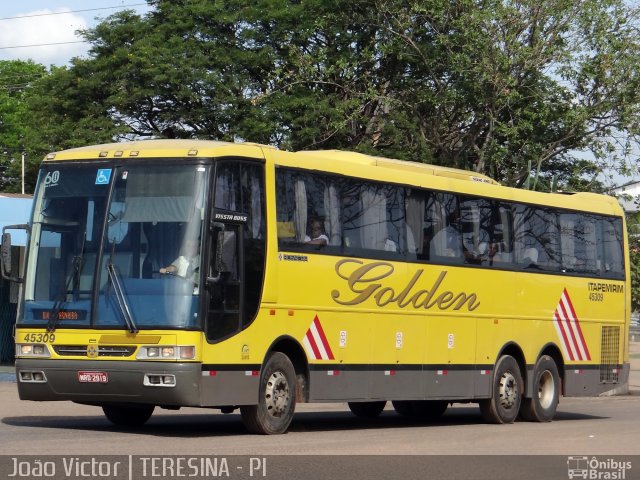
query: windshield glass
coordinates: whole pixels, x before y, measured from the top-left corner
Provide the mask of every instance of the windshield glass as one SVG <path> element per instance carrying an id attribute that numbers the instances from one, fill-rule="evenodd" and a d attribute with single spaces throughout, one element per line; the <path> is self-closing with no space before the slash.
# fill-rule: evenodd
<path id="1" fill-rule="evenodd" d="M 25 294 L 24 323 L 43 323 L 51 328 L 87 326 L 138 329 L 199 326 L 197 308 L 200 289 L 200 243 L 204 212 L 204 194 L 208 167 L 194 165 L 141 165 L 115 168 L 86 167 L 42 171 L 37 198 Z M 113 187 L 110 204 L 106 201 L 111 183 Z M 96 302 L 91 302 L 94 291 L 97 295 Z M 55 175 L 57 182 L 50 181 Z"/>
<path id="2" fill-rule="evenodd" d="M 85 166 L 44 165 L 39 176 L 30 241 L 28 267 L 25 286 L 24 323 L 48 324 L 54 320 L 59 325 L 88 325 L 91 318 L 91 299 L 93 279 L 101 236 L 101 231 L 112 170 L 101 165 Z"/>
<path id="3" fill-rule="evenodd" d="M 97 306 L 96 325 L 101 326 L 126 326 L 131 330 L 154 327 L 194 327 L 199 325 L 197 313 L 200 279 L 200 240 L 204 215 L 205 167 L 195 165 L 181 166 L 135 166 L 116 169 L 112 199 L 107 216 L 100 270 L 100 286 Z"/>

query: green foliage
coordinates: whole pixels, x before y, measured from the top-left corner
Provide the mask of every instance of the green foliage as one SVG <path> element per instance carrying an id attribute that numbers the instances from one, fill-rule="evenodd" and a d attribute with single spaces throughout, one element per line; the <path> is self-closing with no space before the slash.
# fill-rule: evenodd
<path id="1" fill-rule="evenodd" d="M 640 38 L 637 6 L 618 0 L 558 0 L 513 2 L 508 0 L 432 0 L 254 0 L 148 0 L 155 9 L 142 17 L 129 11 L 117 13 L 83 34 L 92 43 L 89 59 L 74 59 L 70 67 L 54 69 L 32 87 L 25 101 L 31 114 L 25 135 L 39 151 L 134 137 L 201 138 L 256 141 L 295 150 L 336 148 L 469 169 L 485 173 L 508 185 L 541 189 L 600 190 L 596 179 L 604 167 L 627 167 L 640 133 Z"/>
<path id="2" fill-rule="evenodd" d="M 640 311 L 640 235 L 638 231 L 638 219 L 636 214 L 635 218 L 628 219 L 630 262 L 631 290 L 631 310 L 636 312 Z"/>
<path id="3" fill-rule="evenodd" d="M 26 104 L 25 99 L 33 85 L 46 74 L 45 68 L 32 62 L 14 61 L 0 61 L 0 191 L 9 192 L 19 192 L 21 187 L 21 155 L 30 151 L 28 122 L 30 114 Z M 29 178 L 33 178 L 32 174 Z"/>

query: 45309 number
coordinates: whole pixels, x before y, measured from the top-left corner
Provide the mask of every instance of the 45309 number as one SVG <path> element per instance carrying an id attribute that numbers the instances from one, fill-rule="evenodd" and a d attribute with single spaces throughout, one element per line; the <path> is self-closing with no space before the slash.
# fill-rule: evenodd
<path id="1" fill-rule="evenodd" d="M 604 301 L 604 294 L 599 292 L 593 292 L 589 294 L 589 300 L 591 301 L 595 301 L 600 302 Z"/>
<path id="2" fill-rule="evenodd" d="M 55 341 L 55 333 L 29 333 L 24 336 L 23 341 L 33 343 L 50 343 Z"/>

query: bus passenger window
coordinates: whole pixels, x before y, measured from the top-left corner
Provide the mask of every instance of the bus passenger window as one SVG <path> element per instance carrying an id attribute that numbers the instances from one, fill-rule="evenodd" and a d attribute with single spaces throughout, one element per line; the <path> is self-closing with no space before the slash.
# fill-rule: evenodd
<path id="1" fill-rule="evenodd" d="M 445 193 L 432 193 L 427 204 L 426 221 L 432 223 L 433 235 L 429 242 L 430 256 L 430 260 L 436 263 L 461 263 L 463 258 L 462 249 L 462 237 L 460 227 L 460 216 L 457 196 Z"/>
<path id="2" fill-rule="evenodd" d="M 601 271 L 601 275 L 611 278 L 624 279 L 624 267 L 623 232 L 622 221 L 618 218 L 600 218 L 600 225 L 602 238 L 601 241 L 603 252 L 601 256 L 602 260 Z"/>
<path id="3" fill-rule="evenodd" d="M 596 240 L 596 219 L 591 216 L 583 214 L 567 213 L 560 213 L 560 233 L 562 260 L 562 268 L 565 272 L 588 273 L 595 273 L 597 265 Z"/>
<path id="4" fill-rule="evenodd" d="M 277 229 L 279 246 L 287 248 L 295 247 L 300 248 L 308 247 L 316 249 L 320 246 L 330 246 L 339 247 L 342 243 L 342 227 L 340 221 L 340 185 L 338 180 L 323 175 L 302 173 L 279 169 L 276 174 L 276 188 L 277 194 L 276 201 Z M 312 223 L 317 226 L 319 221 L 320 235 L 324 236 L 322 243 L 311 234 Z"/>
<path id="5" fill-rule="evenodd" d="M 515 237 L 514 236 L 516 261 L 520 268 L 527 268 L 532 264 L 531 257 L 527 254 L 532 252 L 532 248 L 538 252 L 536 266 L 540 269 L 546 271 L 560 271 L 560 260 L 561 256 L 560 245 L 560 238 L 558 227 L 557 213 L 553 209 L 542 207 L 531 207 L 517 204 L 514 209 Z"/>
<path id="6" fill-rule="evenodd" d="M 425 199 L 425 192 L 415 189 L 407 189 L 405 201 L 407 249 L 409 260 L 424 259 L 424 251 L 425 229 L 424 221 Z"/>

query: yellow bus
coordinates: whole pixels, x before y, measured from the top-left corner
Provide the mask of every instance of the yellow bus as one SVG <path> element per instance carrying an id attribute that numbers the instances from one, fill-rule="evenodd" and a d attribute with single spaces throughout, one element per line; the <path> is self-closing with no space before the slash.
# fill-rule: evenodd
<path id="1" fill-rule="evenodd" d="M 48 154 L 41 165 L 24 267 L 12 269 L 10 256 L 3 255 L 3 275 L 23 283 L 15 336 L 17 386 L 21 399 L 40 401 L 65 400 L 102 407 L 107 418 L 117 425 L 142 425 L 156 408 L 211 407 L 229 413 L 239 409 L 248 431 L 264 434 L 285 433 L 299 402 L 346 402 L 354 415 L 377 417 L 389 401 L 400 415 L 423 418 L 439 417 L 452 402 L 476 402 L 487 422 L 511 423 L 519 416 L 530 421 L 552 421 L 560 396 L 592 396 L 624 387 L 629 375 L 628 343 L 630 286 L 624 215 L 615 199 L 590 193 L 550 194 L 507 188 L 481 174 L 339 151 L 286 152 L 260 145 L 191 140 L 153 140 L 92 146 Z M 10 233 L 3 232 L 3 253 L 10 245 Z"/>

